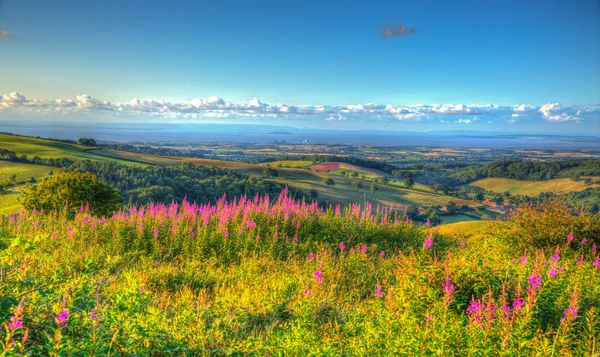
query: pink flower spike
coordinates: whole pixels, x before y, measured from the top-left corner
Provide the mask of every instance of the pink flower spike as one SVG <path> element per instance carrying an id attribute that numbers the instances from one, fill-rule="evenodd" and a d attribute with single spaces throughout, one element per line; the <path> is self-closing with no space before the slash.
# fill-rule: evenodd
<path id="1" fill-rule="evenodd" d="M 381 256 L 379 257 L 383 257 L 381 258 L 385 257 L 385 252 L 383 251 L 381 251 L 379 255 Z"/>
<path id="2" fill-rule="evenodd" d="M 345 245 L 342 241 L 339 245 L 340 250 L 343 251 L 345 249 Z"/>
<path id="3" fill-rule="evenodd" d="M 574 239 L 573 232 L 571 232 L 567 238 L 568 245 L 569 244 L 571 244 L 572 243 Z"/>

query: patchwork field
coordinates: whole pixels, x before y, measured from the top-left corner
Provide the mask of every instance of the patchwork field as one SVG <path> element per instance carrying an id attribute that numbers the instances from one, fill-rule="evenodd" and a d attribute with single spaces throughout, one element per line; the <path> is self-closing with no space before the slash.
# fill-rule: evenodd
<path id="1" fill-rule="evenodd" d="M 561 194 L 565 193 L 585 190 L 586 188 L 599 187 L 597 184 L 587 185 L 582 181 L 574 181 L 570 179 L 556 179 L 544 181 L 526 181 L 502 178 L 487 178 L 473 182 L 469 185 L 479 187 L 491 191 L 502 193 L 508 191 L 512 194 L 539 195 L 542 192 L 552 192 L 556 194 Z"/>

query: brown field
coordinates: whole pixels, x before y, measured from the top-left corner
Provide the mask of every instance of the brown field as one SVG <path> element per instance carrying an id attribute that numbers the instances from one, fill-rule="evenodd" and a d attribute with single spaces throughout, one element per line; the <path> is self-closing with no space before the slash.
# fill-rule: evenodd
<path id="1" fill-rule="evenodd" d="M 311 166 L 310 169 L 314 171 L 320 172 L 331 171 L 336 170 L 340 168 L 340 163 L 334 162 L 326 162 L 328 163 L 324 163 L 316 165 Z"/>
<path id="2" fill-rule="evenodd" d="M 585 153 L 566 152 L 562 152 L 558 153 L 554 153 L 553 156 L 556 157 L 574 157 L 583 158 L 592 157 L 593 155 Z"/>

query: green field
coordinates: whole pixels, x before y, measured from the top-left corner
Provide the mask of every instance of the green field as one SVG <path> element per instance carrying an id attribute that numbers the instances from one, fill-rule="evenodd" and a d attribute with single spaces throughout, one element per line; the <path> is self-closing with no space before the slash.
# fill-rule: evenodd
<path id="1" fill-rule="evenodd" d="M 136 163 L 129 161 L 96 154 L 93 149 L 78 145 L 55 141 L 28 137 L 0 134 L 0 148 L 9 150 L 15 152 L 17 156 L 26 155 L 31 159 L 35 156 L 42 158 L 67 158 L 73 160 L 89 160 L 113 162 L 117 162 L 123 164 L 130 165 Z"/>
<path id="2" fill-rule="evenodd" d="M 0 194 L 0 216 L 6 215 L 20 211 L 22 208 L 21 204 L 17 200 L 18 196 L 18 192 L 15 190 L 11 190 L 10 193 Z"/>
<path id="3" fill-rule="evenodd" d="M 336 170 L 331 171 L 330 173 L 336 175 L 342 175 L 342 172 L 344 172 L 348 175 L 357 172 L 360 179 L 364 176 L 369 179 L 378 178 L 386 176 L 391 176 L 384 172 L 374 169 L 366 168 L 350 164 L 344 163 L 340 163 L 340 168 Z"/>
<path id="4" fill-rule="evenodd" d="M 52 171 L 58 170 L 58 168 L 49 166 L 5 161 L 0 161 L 0 185 L 6 185 L 9 181 L 12 175 L 16 175 L 16 183 L 19 184 L 25 182 L 30 181 L 32 177 L 38 180 L 48 175 Z"/>
<path id="5" fill-rule="evenodd" d="M 586 188 L 599 187 L 597 184 L 587 185 L 582 181 L 575 181 L 565 178 L 548 180 L 546 181 L 527 181 L 502 178 L 486 178 L 472 183 L 469 185 L 500 193 L 508 191 L 512 194 L 521 194 L 533 196 L 537 196 L 542 192 L 551 192 L 555 194 L 560 194 L 585 190 Z"/>
<path id="6" fill-rule="evenodd" d="M 306 167 L 313 165 L 313 161 L 305 160 L 282 160 L 278 161 L 270 162 L 262 164 L 264 166 L 269 166 L 273 168 L 278 168 L 280 164 L 283 167 L 299 168 Z"/>

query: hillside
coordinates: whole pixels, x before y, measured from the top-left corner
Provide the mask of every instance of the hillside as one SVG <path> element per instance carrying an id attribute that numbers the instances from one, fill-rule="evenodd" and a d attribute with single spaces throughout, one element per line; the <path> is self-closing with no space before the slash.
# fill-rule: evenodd
<path id="1" fill-rule="evenodd" d="M 92 217 L 84 210 L 73 219 L 33 212 L 0 219 L 0 259 L 4 271 L 0 284 L 0 320 L 6 325 L 0 332 L 0 341 L 15 354 L 36 355 L 94 354 L 174 356 L 203 355 L 220 356 L 311 355 L 328 356 L 351 355 L 380 356 L 424 354 L 429 355 L 482 356 L 493 350 L 503 355 L 592 356 L 600 331 L 597 309 L 600 304 L 600 262 L 592 242 L 600 243 L 600 216 L 571 216 L 556 207 L 535 208 L 502 225 L 477 223 L 470 231 L 439 228 L 425 231 L 399 217 L 373 213 L 370 206 L 324 211 L 315 204 L 299 204 L 283 194 L 276 201 L 263 198 L 202 206 L 188 204 L 156 205 L 130 209 L 107 219 Z M 524 237 L 556 237 L 557 241 L 525 241 Z M 544 234 L 531 234 L 541 227 Z"/>
<path id="2" fill-rule="evenodd" d="M 575 181 L 571 179 L 554 179 L 542 181 L 529 181 L 501 178 L 488 178 L 476 181 L 469 185 L 481 188 L 498 193 L 503 193 L 507 191 L 514 195 L 521 194 L 532 196 L 536 196 L 543 192 L 550 192 L 556 194 L 565 194 L 565 193 L 582 191 L 588 188 L 600 187 L 600 185 L 596 184 L 587 185 L 583 180 Z"/>

